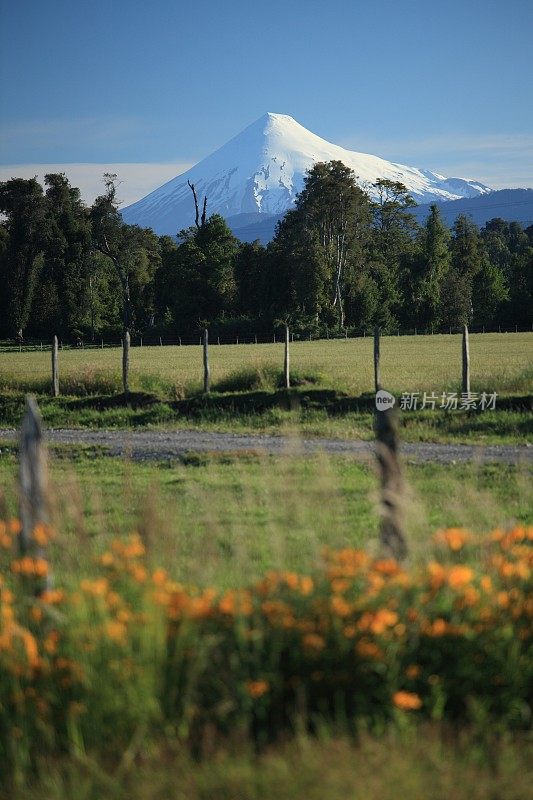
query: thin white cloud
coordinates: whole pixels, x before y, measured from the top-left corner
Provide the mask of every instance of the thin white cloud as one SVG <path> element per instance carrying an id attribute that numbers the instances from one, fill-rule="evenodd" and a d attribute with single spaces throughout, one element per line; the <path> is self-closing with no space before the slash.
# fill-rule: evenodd
<path id="1" fill-rule="evenodd" d="M 364 152 L 369 152 L 399 163 L 408 163 L 451 176 L 480 180 L 494 188 L 533 187 L 533 134 L 485 134 L 481 135 L 457 133 L 450 133 L 419 138 L 390 138 L 350 137 L 341 143 L 344 147 Z"/>
<path id="2" fill-rule="evenodd" d="M 179 162 L 175 163 L 123 163 L 77 164 L 22 164 L 0 165 L 0 182 L 14 177 L 25 178 L 37 177 L 42 184 L 46 173 L 65 173 L 72 186 L 79 187 L 84 203 L 91 204 L 98 195 L 102 194 L 104 189 L 103 174 L 107 172 L 117 174 L 120 183 L 117 194 L 123 208 L 129 205 L 191 167 L 191 163 Z"/>

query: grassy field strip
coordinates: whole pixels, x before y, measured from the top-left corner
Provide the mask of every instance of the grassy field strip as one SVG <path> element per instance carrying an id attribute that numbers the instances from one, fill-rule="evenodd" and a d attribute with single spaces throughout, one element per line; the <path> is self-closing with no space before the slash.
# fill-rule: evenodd
<path id="1" fill-rule="evenodd" d="M 254 579 L 268 568 L 307 570 L 321 560 L 322 547 L 366 546 L 378 536 L 377 481 L 373 466 L 356 463 L 352 459 L 319 455 L 304 457 L 191 454 L 180 461 L 139 463 L 100 456 L 97 452 L 70 447 L 52 451 L 51 467 L 55 514 L 63 533 L 54 560 L 61 572 L 74 576 L 116 536 L 123 536 L 133 529 L 150 532 L 154 561 L 167 566 L 179 580 L 230 586 Z M 424 557 L 431 532 L 441 527 L 458 524 L 480 532 L 500 524 L 533 523 L 532 469 L 528 466 L 460 464 L 407 464 L 405 470 L 408 488 L 406 511 L 407 527 L 416 552 Z M 0 480 L 9 514 L 16 514 L 17 455 L 4 450 L 0 457 Z"/>
<path id="2" fill-rule="evenodd" d="M 383 383 L 393 392 L 458 390 L 461 373 L 461 337 L 457 335 L 383 337 L 381 347 L 381 371 Z M 472 389 L 502 392 L 525 391 L 533 385 L 533 333 L 512 334 L 472 334 L 470 338 Z M 325 384 L 356 395 L 373 390 L 372 338 L 355 339 L 312 342 L 294 342 L 291 346 L 291 368 L 300 373 L 311 372 L 322 374 Z M 200 388 L 202 372 L 202 347 L 192 346 L 134 347 L 131 352 L 131 381 L 133 387 L 167 395 L 173 386 L 189 391 Z M 118 388 L 120 372 L 120 352 L 117 348 L 60 351 L 60 380 L 87 386 L 87 392 L 100 385 Z M 283 344 L 260 344 L 256 345 L 211 345 L 212 384 L 242 370 L 275 367 L 281 369 L 283 362 Z M 50 352 L 0 353 L 0 388 L 44 389 L 50 376 Z"/>

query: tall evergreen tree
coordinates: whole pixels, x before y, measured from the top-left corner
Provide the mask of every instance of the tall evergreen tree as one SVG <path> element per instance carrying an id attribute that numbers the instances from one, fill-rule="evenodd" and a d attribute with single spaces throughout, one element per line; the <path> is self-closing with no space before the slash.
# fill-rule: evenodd
<path id="1" fill-rule="evenodd" d="M 451 259 L 450 246 L 450 233 L 441 218 L 437 205 L 432 205 L 427 221 L 418 238 L 418 251 L 415 262 L 416 275 L 415 280 L 415 298 L 416 318 L 420 327 L 431 327 L 437 328 L 441 325 L 443 313 L 443 284 L 450 268 Z"/>
<path id="2" fill-rule="evenodd" d="M 339 328 L 343 328 L 346 321 L 345 306 L 347 290 L 356 273 L 365 269 L 365 246 L 370 235 L 371 207 L 368 197 L 357 185 L 353 172 L 338 160 L 325 163 L 317 163 L 308 171 L 303 188 L 297 199 L 294 213 L 286 215 L 278 227 L 271 252 L 288 261 L 287 268 L 295 271 L 295 276 L 311 271 L 313 278 L 311 282 L 313 302 L 308 296 L 303 305 L 308 309 L 311 304 L 325 322 L 334 317 Z M 294 276 L 291 280 L 292 287 L 297 285 Z M 327 293 L 327 297 L 321 298 L 324 288 Z"/>
<path id="3" fill-rule="evenodd" d="M 44 253 L 46 206 L 42 188 L 35 178 L 29 179 L 14 178 L 0 184 L 0 212 L 6 216 L 3 225 L 3 250 L 0 263 L 0 283 L 3 287 L 2 298 L 4 323 L 2 327 L 5 334 L 22 338 L 29 322 L 32 305 L 44 263 Z"/>
<path id="4" fill-rule="evenodd" d="M 482 248 L 478 230 L 472 221 L 464 215 L 459 215 L 454 224 L 451 245 L 451 265 L 443 280 L 442 303 L 442 323 L 447 326 L 456 327 L 471 323 L 473 319 L 472 291 L 474 279 L 481 269 L 482 263 Z"/>
<path id="5" fill-rule="evenodd" d="M 417 205 L 403 184 L 385 179 L 380 179 L 374 185 L 377 198 L 373 203 L 374 226 L 370 250 L 371 254 L 372 272 L 379 294 L 374 321 L 384 330 L 389 330 L 396 326 L 401 312 L 403 282 L 402 275 L 408 257 L 412 252 L 414 244 L 414 235 L 418 228 L 416 220 L 410 210 Z"/>

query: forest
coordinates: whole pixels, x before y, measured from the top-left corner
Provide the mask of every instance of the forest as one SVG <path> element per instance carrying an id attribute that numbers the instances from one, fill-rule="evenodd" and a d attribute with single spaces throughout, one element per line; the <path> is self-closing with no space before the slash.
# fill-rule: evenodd
<path id="1" fill-rule="evenodd" d="M 193 338 L 206 326 L 218 336 L 269 336 L 275 328 L 287 322 L 296 336 L 355 335 L 376 325 L 385 333 L 398 331 L 440 332 L 468 324 L 474 329 L 530 329 L 533 290 L 533 228 L 495 218 L 479 230 L 467 216 L 458 216 L 450 231 L 434 205 L 424 226 L 419 225 L 411 212 L 415 204 L 403 184 L 381 179 L 375 183 L 373 200 L 358 185 L 356 175 L 339 161 L 314 164 L 293 207 L 278 224 L 274 238 L 267 246 L 239 242 L 220 215 L 209 215 L 209 197 L 198 199 L 191 185 L 191 226 L 172 237 L 123 223 L 117 198 L 118 176 L 105 174 L 103 193 L 88 207 L 64 174 L 46 174 L 43 187 L 36 179 L 14 178 L 0 184 L 0 338 L 24 341 L 56 335 L 67 341 L 117 337 L 125 328 L 135 335 Z"/>

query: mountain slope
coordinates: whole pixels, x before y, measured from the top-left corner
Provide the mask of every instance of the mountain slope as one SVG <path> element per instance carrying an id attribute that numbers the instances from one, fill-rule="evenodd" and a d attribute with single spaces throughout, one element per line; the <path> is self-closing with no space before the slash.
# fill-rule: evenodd
<path id="1" fill-rule="evenodd" d="M 261 214 L 280 215 L 293 205 L 296 194 L 302 190 L 306 170 L 319 161 L 339 160 L 354 170 L 361 186 L 371 192 L 371 184 L 381 177 L 404 183 L 418 203 L 477 196 L 491 190 L 479 182 L 447 177 L 429 171 L 390 162 L 375 156 L 350 151 L 328 142 L 304 128 L 291 117 L 286 115 L 267 113 L 216 151 L 183 174 L 176 177 L 137 202 L 122 211 L 125 222 L 153 228 L 158 233 L 173 234 L 194 222 L 194 204 L 187 180 L 195 184 L 199 197 L 208 196 L 208 214 L 218 213 L 227 218 L 239 214 Z"/>
<path id="2" fill-rule="evenodd" d="M 504 189 L 490 192 L 476 197 L 440 202 L 436 202 L 444 222 L 451 227 L 458 215 L 463 214 L 472 219 L 475 224 L 481 227 L 491 219 L 498 217 L 508 222 L 517 221 L 525 227 L 533 224 L 533 189 Z M 257 240 L 266 245 L 274 236 L 276 224 L 284 215 L 235 215 L 227 219 L 227 223 L 237 238 L 244 242 L 250 242 Z M 420 224 L 424 224 L 430 212 L 431 204 L 421 204 L 410 210 Z"/>

